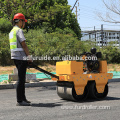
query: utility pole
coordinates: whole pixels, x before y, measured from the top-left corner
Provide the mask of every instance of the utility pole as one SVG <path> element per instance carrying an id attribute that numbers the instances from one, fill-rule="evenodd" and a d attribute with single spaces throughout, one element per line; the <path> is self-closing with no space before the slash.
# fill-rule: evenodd
<path id="1" fill-rule="evenodd" d="M 95 26 L 94 26 L 95 38 L 95 43 L 96 41 L 96 35 Z"/>
<path id="2" fill-rule="evenodd" d="M 91 40 L 91 33 L 89 33 L 89 40 Z"/>
<path id="3" fill-rule="evenodd" d="M 101 36 L 102 46 L 103 48 L 103 39 L 104 37 L 103 32 L 104 34 L 103 29 L 103 23 L 101 26 Z"/>
<path id="4" fill-rule="evenodd" d="M 77 5 L 76 8 L 76 20 L 78 15 L 77 14 Z"/>
<path id="5" fill-rule="evenodd" d="M 97 45 L 96 36 L 96 32 L 95 27 L 94 25 L 94 29 L 95 41 L 96 46 Z"/>
<path id="6" fill-rule="evenodd" d="M 119 50 L 120 48 L 120 30 L 119 32 Z"/>

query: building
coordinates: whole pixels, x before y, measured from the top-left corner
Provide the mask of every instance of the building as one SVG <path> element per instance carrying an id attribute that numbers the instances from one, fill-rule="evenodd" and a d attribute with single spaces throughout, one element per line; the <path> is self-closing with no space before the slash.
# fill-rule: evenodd
<path id="1" fill-rule="evenodd" d="M 104 31 L 99 30 L 95 30 L 93 31 L 82 31 L 82 34 L 83 36 L 81 40 L 83 41 L 90 40 L 96 42 L 96 45 L 100 46 L 104 45 L 102 46 L 107 46 L 108 45 L 112 42 L 113 42 L 113 46 L 115 46 L 119 47 L 119 43 L 120 31 L 112 30 L 102 30 Z"/>

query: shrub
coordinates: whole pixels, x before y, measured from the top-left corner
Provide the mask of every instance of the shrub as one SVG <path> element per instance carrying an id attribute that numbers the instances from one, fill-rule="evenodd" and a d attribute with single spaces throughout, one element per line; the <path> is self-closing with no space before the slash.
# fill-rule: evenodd
<path id="1" fill-rule="evenodd" d="M 7 20 L 8 19 L 0 18 L 0 32 L 3 33 L 9 33 L 12 28 L 12 23 Z"/>
<path id="2" fill-rule="evenodd" d="M 81 41 L 76 37 L 72 31 L 69 32 L 66 28 L 66 30 L 58 29 L 54 32 L 50 33 L 44 33 L 44 30 L 42 29 L 37 29 L 35 30 L 30 30 L 26 33 L 25 34 L 26 42 L 29 48 L 30 54 L 32 54 L 34 56 L 43 56 L 47 55 L 51 57 L 56 56 L 62 57 L 63 56 L 67 55 L 76 56 L 74 55 L 80 56 L 81 53 L 86 52 L 90 52 L 90 50 L 92 47 L 96 47 L 97 48 L 97 52 L 101 51 L 102 53 L 102 59 L 106 59 L 108 62 L 109 63 L 120 63 L 119 58 L 120 60 L 120 50 L 117 48 L 110 46 L 105 47 L 101 48 L 97 46 L 96 46 L 95 42 L 89 41 Z M 0 65 L 12 65 L 13 63 L 10 56 L 9 39 L 8 34 L 6 34 L 0 33 Z M 36 62 L 38 64 L 42 64 L 47 63 L 54 64 L 57 62 L 55 61 L 33 61 Z"/>
<path id="3" fill-rule="evenodd" d="M 110 46 L 108 46 L 102 49 L 101 50 L 101 51 L 103 55 L 103 59 L 107 60 L 108 63 L 120 63 L 120 50 L 118 48 Z"/>
<path id="4" fill-rule="evenodd" d="M 4 65 L 9 65 L 13 64 L 13 60 L 12 62 L 10 55 L 10 51 L 9 40 L 8 34 L 1 34 L 0 32 L 0 39 L 1 37 L 0 42 L 0 65 L 6 66 Z"/>

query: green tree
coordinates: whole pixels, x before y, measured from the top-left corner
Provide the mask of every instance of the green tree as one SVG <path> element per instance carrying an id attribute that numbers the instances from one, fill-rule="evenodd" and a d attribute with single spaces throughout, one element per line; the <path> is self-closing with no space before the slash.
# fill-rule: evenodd
<path id="1" fill-rule="evenodd" d="M 0 0 L 0 18 L 5 18 L 12 22 L 12 21 L 14 14 L 19 13 L 19 12 L 24 14 L 26 18 L 27 19 L 28 19 L 27 27 L 32 28 L 43 28 L 45 33 L 48 32 L 48 33 L 52 32 L 56 30 L 56 28 L 65 29 L 63 28 L 68 28 L 74 31 L 74 32 L 80 40 L 81 36 L 81 31 L 78 23 L 75 17 L 75 14 L 71 12 L 70 7 L 68 4 L 67 0 Z"/>

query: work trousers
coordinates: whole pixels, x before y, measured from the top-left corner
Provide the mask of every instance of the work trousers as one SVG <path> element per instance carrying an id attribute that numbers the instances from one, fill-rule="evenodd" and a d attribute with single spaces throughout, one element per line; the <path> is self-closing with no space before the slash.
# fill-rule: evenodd
<path id="1" fill-rule="evenodd" d="M 18 78 L 16 92 L 17 102 L 22 102 L 22 101 L 26 100 L 25 92 L 25 88 L 26 74 L 26 70 L 28 63 L 27 61 L 19 60 L 14 60 L 14 62 L 16 66 L 16 67 L 18 70 Z"/>

